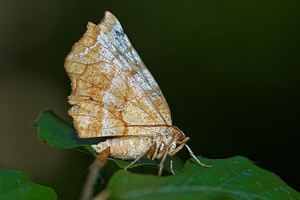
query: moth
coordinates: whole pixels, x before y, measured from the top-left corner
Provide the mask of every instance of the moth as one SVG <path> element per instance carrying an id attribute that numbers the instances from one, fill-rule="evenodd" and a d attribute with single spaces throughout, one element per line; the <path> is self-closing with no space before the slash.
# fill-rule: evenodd
<path id="1" fill-rule="evenodd" d="M 72 107 L 69 111 L 69 115 L 73 117 L 75 127 L 80 138 L 103 137 L 109 137 L 104 141 L 92 146 L 96 152 L 100 153 L 106 148 L 110 147 L 110 156 L 116 158 L 126 160 L 135 160 L 124 169 L 126 169 L 144 157 L 161 160 L 158 175 L 162 174 L 163 166 L 167 156 L 173 156 L 185 146 L 192 157 L 196 160 L 198 164 L 204 167 L 211 167 L 200 162 L 186 143 L 190 138 L 186 136 L 181 130 L 172 124 L 170 109 L 157 83 L 131 44 L 120 23 L 114 15 L 107 11 L 103 20 L 97 25 L 89 22 L 87 26 L 87 30 L 79 41 L 73 45 L 71 52 L 67 55 L 64 65 L 67 72 L 71 80 L 72 92 L 68 99 Z M 174 173 L 172 163 L 172 158 L 170 164 L 172 173 Z"/>

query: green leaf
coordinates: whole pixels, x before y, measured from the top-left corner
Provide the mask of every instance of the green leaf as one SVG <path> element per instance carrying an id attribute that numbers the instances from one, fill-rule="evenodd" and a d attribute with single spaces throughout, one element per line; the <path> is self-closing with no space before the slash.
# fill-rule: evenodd
<path id="1" fill-rule="evenodd" d="M 161 199 L 168 200 L 188 199 L 207 200 L 281 200 L 285 199 L 294 200 L 300 200 L 300 195 L 286 184 L 276 175 L 271 172 L 265 170 L 258 167 L 246 158 L 239 156 L 227 159 L 212 159 L 198 158 L 203 162 L 214 166 L 214 168 L 204 168 L 191 161 L 187 161 L 183 169 L 179 174 L 172 176 L 159 177 L 152 175 L 133 174 L 127 171 L 119 171 L 111 178 L 108 184 L 108 189 L 111 193 L 111 199 L 120 200 L 131 199 L 129 200 L 140 199 L 148 200 L 153 199 L 157 200 Z"/>
<path id="2" fill-rule="evenodd" d="M 39 185 L 34 183 L 24 174 L 22 172 L 5 170 L 6 169 L 0 169 L 0 199 L 3 200 L 42 200 L 40 199 L 47 200 L 53 200 L 57 199 L 57 195 L 53 189 L 48 187 Z"/>
<path id="3" fill-rule="evenodd" d="M 94 138 L 81 139 L 77 137 L 76 130 L 69 124 L 60 118 L 51 111 L 43 111 L 36 121 L 35 124 L 37 125 L 38 129 L 39 136 L 43 142 L 47 142 L 48 143 L 55 148 L 62 149 L 73 149 L 87 153 L 91 155 L 95 155 L 95 152 L 90 145 L 91 144 L 98 143 L 104 139 Z"/>

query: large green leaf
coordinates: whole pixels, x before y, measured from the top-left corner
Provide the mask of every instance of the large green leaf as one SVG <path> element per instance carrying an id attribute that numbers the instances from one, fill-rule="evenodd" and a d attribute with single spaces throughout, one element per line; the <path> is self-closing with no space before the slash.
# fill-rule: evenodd
<path id="1" fill-rule="evenodd" d="M 191 161 L 187 161 L 183 169 L 179 174 L 172 176 L 159 177 L 151 175 L 134 174 L 127 171 L 119 171 L 111 178 L 107 188 L 111 194 L 111 199 L 120 200 L 130 199 L 131 200 L 137 199 L 174 200 L 182 199 L 213 200 L 298 200 L 300 199 L 300 195 L 286 184 L 276 175 L 258 167 L 244 157 L 238 156 L 227 159 L 211 159 L 199 158 L 205 163 L 213 165 L 215 168 L 204 168 Z"/>
<path id="2" fill-rule="evenodd" d="M 0 169 L 0 199 L 3 200 L 42 200 L 40 199 L 47 200 L 53 200 L 57 199 L 57 196 L 54 190 L 48 187 L 42 186 L 34 183 L 24 174 L 20 172 L 16 171 L 11 171 L 3 169 Z"/>

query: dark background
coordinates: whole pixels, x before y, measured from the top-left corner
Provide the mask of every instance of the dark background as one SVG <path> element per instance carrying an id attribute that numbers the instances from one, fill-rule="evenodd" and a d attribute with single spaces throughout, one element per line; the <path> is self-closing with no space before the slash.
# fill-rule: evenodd
<path id="1" fill-rule="evenodd" d="M 3 0 L 0 4 L 0 64 L 1 68 L 0 91 L 1 130 L 0 149 L 0 167 L 24 172 L 35 182 L 53 187 L 61 199 L 76 199 L 79 194 L 82 182 L 92 158 L 80 153 L 54 149 L 39 140 L 35 128 L 30 128 L 29 121 L 34 120 L 42 109 L 50 109 L 71 123 L 71 118 L 67 116 L 67 97 L 70 93 L 70 82 L 63 68 L 64 59 L 74 43 L 85 33 L 87 21 L 99 23 L 107 9 L 117 16 L 135 48 L 158 82 L 171 108 L 175 126 L 179 126 L 191 139 L 189 144 L 197 155 L 202 155 L 209 158 L 222 158 L 238 155 L 244 155 L 260 166 L 277 174 L 292 187 L 299 191 L 299 141 L 300 137 L 299 124 L 299 69 L 300 25 L 299 1 L 254 1 L 250 0 L 240 1 L 176 1 L 172 0 L 132 1 L 103 1 L 99 0 L 81 1 L 76 0 L 14 1 Z M 183 149 L 179 155 L 184 161 L 189 158 L 187 151 Z"/>

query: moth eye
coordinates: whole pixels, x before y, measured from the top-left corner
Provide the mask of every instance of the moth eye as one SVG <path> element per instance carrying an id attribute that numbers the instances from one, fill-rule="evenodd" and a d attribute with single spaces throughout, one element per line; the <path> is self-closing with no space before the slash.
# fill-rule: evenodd
<path id="1" fill-rule="evenodd" d="M 185 139 L 185 136 L 182 134 L 181 133 L 178 139 L 180 141 L 181 141 Z"/>

